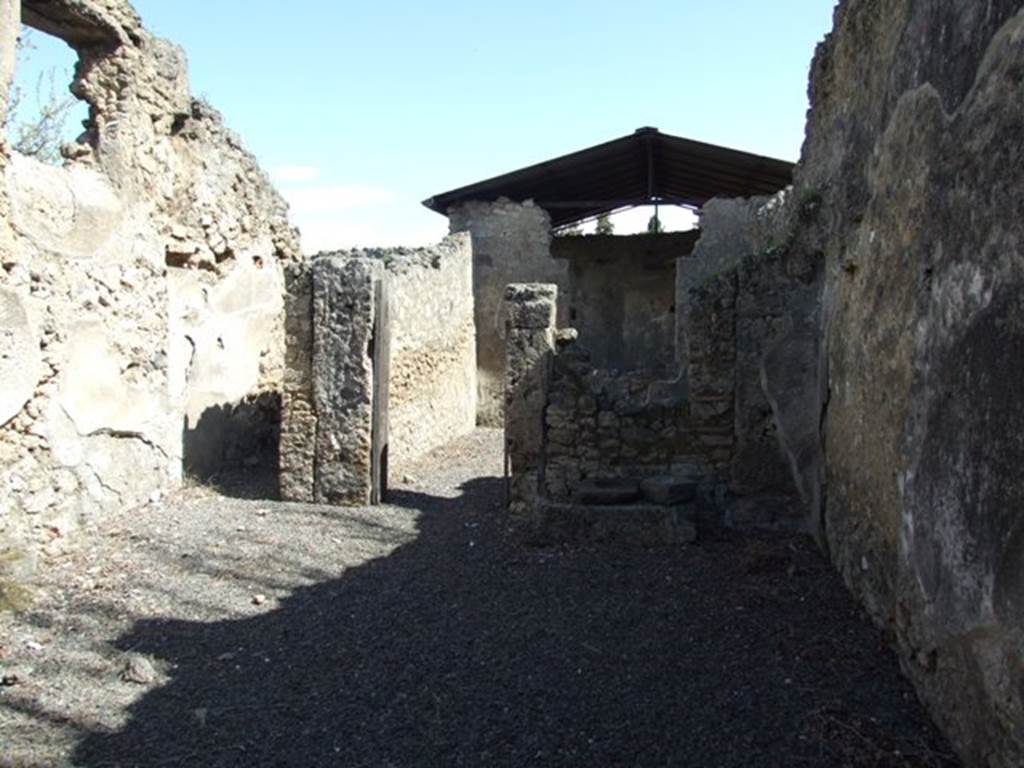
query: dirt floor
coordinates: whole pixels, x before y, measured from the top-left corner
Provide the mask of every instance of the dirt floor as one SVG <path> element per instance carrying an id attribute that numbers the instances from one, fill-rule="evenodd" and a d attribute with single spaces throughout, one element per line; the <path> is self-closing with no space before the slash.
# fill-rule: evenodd
<path id="1" fill-rule="evenodd" d="M 725 766 L 956 766 L 950 750 L 930 725 L 877 630 L 866 622 L 832 571 L 808 541 L 784 536 L 712 536 L 690 547 L 652 550 L 521 548 L 508 538 L 502 503 L 499 432 L 480 431 L 409 468 L 385 507 L 345 510 L 233 498 L 196 486 L 143 509 L 114 513 L 98 527 L 75 537 L 67 552 L 42 566 L 35 602 L 27 612 L 0 614 L 0 766 Z"/>

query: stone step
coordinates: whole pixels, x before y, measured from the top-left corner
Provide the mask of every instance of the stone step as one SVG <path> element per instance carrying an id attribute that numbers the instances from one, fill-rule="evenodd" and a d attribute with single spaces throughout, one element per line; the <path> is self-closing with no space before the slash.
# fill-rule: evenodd
<path id="1" fill-rule="evenodd" d="M 665 505 L 673 505 L 684 504 L 694 500 L 697 493 L 698 484 L 695 479 L 669 476 L 660 476 L 643 480 L 640 484 L 640 489 L 645 500 L 654 504 Z"/>
<path id="2" fill-rule="evenodd" d="M 640 483 L 635 480 L 616 478 L 606 478 L 602 479 L 592 479 L 581 482 L 573 494 L 573 501 L 578 504 L 585 505 L 607 506 L 629 504 L 640 500 L 642 496 Z"/>

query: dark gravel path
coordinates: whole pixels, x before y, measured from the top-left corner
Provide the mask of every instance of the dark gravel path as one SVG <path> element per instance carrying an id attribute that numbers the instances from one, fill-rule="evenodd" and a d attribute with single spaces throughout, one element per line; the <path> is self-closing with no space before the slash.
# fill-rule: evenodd
<path id="1" fill-rule="evenodd" d="M 46 752 L 44 765 L 119 766 L 954 766 L 949 749 L 933 731 L 876 630 L 866 624 L 836 577 L 808 542 L 781 536 L 721 539 L 670 551 L 520 549 L 506 539 L 497 466 L 500 436 L 481 431 L 409 471 L 421 478 L 394 491 L 390 508 L 325 514 L 323 509 L 230 500 L 197 491 L 147 515 L 172 522 L 158 535 L 131 534 L 115 542 L 124 557 L 120 570 L 134 564 L 150 576 L 126 580 L 133 601 L 93 600 L 50 587 L 35 614 L 0 621 L 0 628 L 52 637 L 42 651 L 93 671 L 73 678 L 41 661 L 25 667 L 26 685 L 0 695 L 0 745 L 6 728 L 15 750 L 3 765 L 27 765 Z M 115 677 L 127 652 L 153 662 L 156 680 L 134 688 Z M 91 557 L 110 562 L 102 547 L 70 559 L 78 569 Z M 22 663 L 25 650 L 9 646 L 8 665 Z M 77 628 L 79 647 L 64 638 L 69 621 Z M 56 688 L 70 703 L 62 720 Z M 138 513 L 125 524 L 147 528 Z"/>

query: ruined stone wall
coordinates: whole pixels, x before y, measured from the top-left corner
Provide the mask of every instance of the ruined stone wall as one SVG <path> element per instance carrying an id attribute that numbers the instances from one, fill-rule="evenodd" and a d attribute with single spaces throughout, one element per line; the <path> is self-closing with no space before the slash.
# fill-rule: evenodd
<path id="1" fill-rule="evenodd" d="M 0 538 L 7 542 L 50 541 L 111 505 L 136 505 L 176 483 L 192 446 L 202 446 L 205 467 L 219 468 L 226 458 L 253 460 L 254 442 L 276 447 L 273 407 L 236 412 L 237 404 L 279 391 L 283 374 L 282 264 L 298 257 L 296 233 L 287 225 L 285 204 L 215 111 L 190 97 L 183 52 L 146 32 L 130 4 L 114 0 L 25 1 L 20 5 L 24 22 L 66 40 L 80 56 L 72 91 L 90 105 L 89 123 L 80 140 L 63 147 L 64 167 L 51 167 L 14 155 L 2 144 L 0 198 L 0 380 L 5 383 L 0 416 Z M 10 36 L 17 33 L 16 8 L 4 1 L 0 72 L 4 94 L 8 86 Z M 220 415 L 208 429 L 203 424 L 211 410 Z M 224 424 L 238 427 L 233 438 Z"/>
<path id="2" fill-rule="evenodd" d="M 816 328 L 822 283 L 816 259 L 800 258 L 804 251 L 787 247 L 792 236 L 791 195 L 783 193 L 773 199 L 712 200 L 701 211 L 702 235 L 691 257 L 680 262 L 676 287 L 678 312 L 677 355 L 688 380 L 688 407 L 695 420 L 726 418 L 732 429 L 719 432 L 717 438 L 732 449 L 728 483 L 731 501 L 727 519 L 734 525 L 780 526 L 817 532 L 821 464 L 818 426 L 820 408 L 804 407 L 818 374 L 817 342 L 797 335 Z M 812 482 L 804 476 L 815 469 L 818 473 Z M 810 438 L 804 434 L 809 419 Z M 809 324 L 804 312 L 812 313 Z M 816 459 L 814 468 L 805 465 Z"/>
<path id="3" fill-rule="evenodd" d="M 402 466 L 418 456 L 472 430 L 476 422 L 476 376 L 470 236 L 462 233 L 426 248 L 361 249 L 322 254 L 289 270 L 286 326 L 288 346 L 281 447 L 281 486 L 284 499 L 360 505 L 369 499 L 372 417 L 371 402 L 374 380 L 371 345 L 376 343 L 374 324 L 374 286 L 381 281 L 387 282 L 389 355 L 388 462 L 391 473 L 402 473 Z M 323 487 L 328 465 L 335 476 L 344 476 L 344 493 Z M 348 458 L 339 460 L 338 445 Z"/>
<path id="4" fill-rule="evenodd" d="M 643 234 L 626 236 L 598 235 L 558 237 L 552 240 L 552 257 L 565 260 L 569 263 L 568 323 L 580 332 L 597 367 L 630 370 L 641 369 L 669 371 L 674 368 L 675 302 L 674 284 L 677 258 L 690 254 L 699 235 L 696 231 L 656 235 Z"/>
<path id="5" fill-rule="evenodd" d="M 373 350 L 379 283 L 385 279 L 384 261 L 380 259 L 323 254 L 309 262 L 288 267 L 287 276 L 289 295 L 286 301 L 289 373 L 285 380 L 281 433 L 280 476 L 281 496 L 284 500 L 342 505 L 365 505 L 371 501 L 372 475 L 374 365 Z"/>
<path id="6" fill-rule="evenodd" d="M 387 262 L 391 300 L 391 352 L 389 425 L 390 467 L 400 473 L 404 464 L 424 453 L 471 431 L 477 423 L 477 367 L 470 235 L 463 233 L 450 237 L 437 246 L 396 253 Z"/>
<path id="7" fill-rule="evenodd" d="M 658 381 L 647 371 L 624 372 L 593 369 L 582 340 L 564 344 L 554 358 L 545 412 L 546 438 L 545 494 L 553 502 L 573 501 L 585 483 L 617 478 L 638 480 L 662 476 L 683 476 L 700 479 L 708 499 L 723 495 L 733 454 L 731 412 L 693 417 L 687 404 L 681 380 Z"/>
<path id="8" fill-rule="evenodd" d="M 389 456 L 392 469 L 401 472 L 401 465 L 428 451 L 472 430 L 476 422 L 476 353 L 470 234 L 463 233 L 450 236 L 437 245 L 420 248 L 363 249 L 339 252 L 336 257 L 377 259 L 384 265 L 389 283 L 391 356 L 389 391 Z"/>
<path id="9" fill-rule="evenodd" d="M 812 112 L 794 195 L 820 209 L 812 226 L 800 226 L 793 247 L 820 253 L 826 272 L 823 339 L 827 347 L 829 398 L 824 416 L 827 492 L 825 530 L 832 556 L 849 585 L 876 619 L 896 633 L 905 670 L 969 766 L 1024 765 L 1024 481 L 1018 468 L 1024 463 L 1024 402 L 1019 387 L 1024 375 L 1024 217 L 1021 210 L 1024 169 L 1020 126 L 1024 123 L 1024 10 L 1017 0 L 987 2 L 846 0 L 837 10 L 835 30 L 816 56 L 811 81 Z"/>
<path id="10" fill-rule="evenodd" d="M 775 200 L 714 201 L 703 211 L 704 234 L 691 255 L 678 258 L 673 299 L 680 311 L 673 334 L 680 346 L 677 356 L 671 339 L 667 345 L 668 358 L 678 357 L 678 365 L 625 370 L 605 368 L 590 351 L 591 339 L 586 333 L 548 331 L 554 339 L 541 375 L 533 377 L 527 396 L 509 395 L 514 409 L 505 419 L 534 425 L 536 494 L 531 513 L 521 501 L 514 511 L 536 529 L 548 527 L 566 534 L 572 530 L 553 518 L 573 516 L 595 525 L 610 497 L 632 498 L 628 505 L 614 508 L 624 518 L 639 515 L 658 522 L 657 541 L 685 539 L 677 513 L 689 515 L 710 526 L 812 528 L 812 500 L 803 495 L 798 464 L 805 458 L 781 438 L 795 435 L 803 414 L 792 402 L 802 405 L 805 390 L 793 384 L 809 377 L 802 358 L 809 348 L 794 335 L 796 311 L 805 303 L 817 307 L 821 289 L 820 272 L 797 260 L 783 258 L 775 240 L 786 241 L 789 224 L 784 195 Z M 509 312 L 522 311 L 523 294 L 529 286 L 512 286 Z M 688 487 L 685 509 L 662 501 Z M 509 346 L 510 367 L 522 351 Z M 513 461 L 512 486 L 519 482 Z"/>
<path id="11" fill-rule="evenodd" d="M 525 283 L 508 285 L 503 295 L 506 347 L 506 385 L 504 393 L 504 420 L 509 512 L 514 525 L 527 533 L 537 529 L 541 521 L 545 465 L 545 413 L 556 334 L 556 319 L 558 288 L 554 284 Z"/>
<path id="12" fill-rule="evenodd" d="M 477 344 L 478 388 L 478 423 L 491 426 L 500 426 L 502 422 L 505 353 L 502 302 L 506 286 L 512 283 L 542 282 L 556 284 L 564 297 L 568 288 L 568 264 L 551 258 L 551 229 L 548 214 L 530 201 L 518 203 L 502 199 L 496 202 L 470 202 L 448 210 L 451 232 L 471 232 L 473 247 L 473 282 Z M 559 323 L 565 325 L 569 316 L 564 300 L 558 308 Z"/>

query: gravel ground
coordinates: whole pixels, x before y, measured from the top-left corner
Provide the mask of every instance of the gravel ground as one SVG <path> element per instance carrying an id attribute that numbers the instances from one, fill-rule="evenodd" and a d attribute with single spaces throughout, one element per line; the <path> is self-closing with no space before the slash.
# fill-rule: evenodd
<path id="1" fill-rule="evenodd" d="M 27 613 L 0 615 L 0 765 L 5 766 L 711 766 L 956 766 L 949 748 L 929 723 L 877 631 L 867 624 L 832 571 L 807 541 L 783 536 L 706 538 L 694 547 L 655 550 L 520 548 L 506 536 L 500 477 L 500 432 L 479 431 L 411 466 L 385 507 L 346 510 L 230 498 L 205 488 L 190 488 L 162 502 L 119 514 L 74 539 L 73 547 L 43 567 L 35 604 Z"/>

